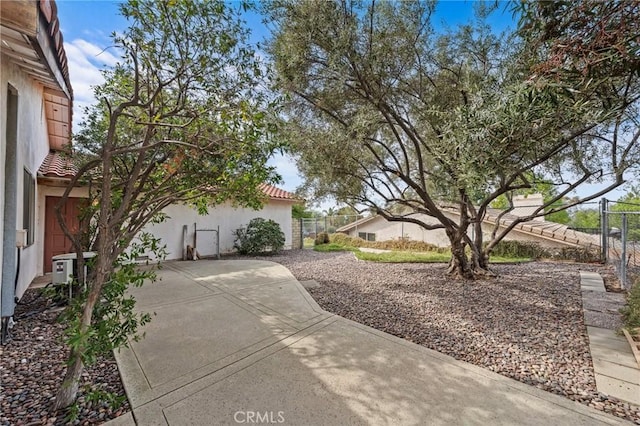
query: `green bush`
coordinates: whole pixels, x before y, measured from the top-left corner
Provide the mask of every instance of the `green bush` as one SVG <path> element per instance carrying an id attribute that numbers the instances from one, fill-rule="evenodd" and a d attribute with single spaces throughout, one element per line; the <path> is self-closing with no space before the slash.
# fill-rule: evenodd
<path id="1" fill-rule="evenodd" d="M 254 218 L 249 222 L 248 226 L 237 229 L 233 233 L 235 238 L 234 247 L 240 254 L 250 254 L 270 252 L 274 253 L 279 251 L 284 247 L 285 237 L 278 223 L 270 219 L 266 220 L 262 218 Z"/>
<path id="2" fill-rule="evenodd" d="M 416 252 L 427 252 L 448 253 L 450 249 L 440 247 L 420 241 L 415 241 L 407 239 L 402 239 L 382 241 L 367 241 L 357 237 L 353 237 L 346 234 L 338 233 L 330 235 L 330 242 L 352 247 L 361 247 L 374 248 L 386 250 L 411 251 Z"/>
<path id="3" fill-rule="evenodd" d="M 597 263 L 601 262 L 601 255 L 599 250 L 590 249 L 579 247 L 565 247 L 553 253 L 552 259 L 559 260 L 568 260 L 583 263 Z"/>
<path id="4" fill-rule="evenodd" d="M 320 232 L 316 237 L 314 243 L 314 245 L 318 245 L 327 244 L 330 242 L 329 234 L 325 232 Z"/>
<path id="5" fill-rule="evenodd" d="M 493 249 L 491 255 L 499 257 L 520 258 L 528 258 L 533 259 L 548 258 L 552 255 L 538 243 L 534 242 L 512 241 L 502 240 Z"/>
<path id="6" fill-rule="evenodd" d="M 640 278 L 635 280 L 635 281 L 626 297 L 626 305 L 619 311 L 622 313 L 625 326 L 630 329 L 636 328 L 640 327 Z"/>

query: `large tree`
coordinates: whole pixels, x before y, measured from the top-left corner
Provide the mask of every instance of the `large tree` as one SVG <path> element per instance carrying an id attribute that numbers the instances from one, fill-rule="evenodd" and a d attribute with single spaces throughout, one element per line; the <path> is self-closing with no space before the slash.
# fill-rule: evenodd
<path id="1" fill-rule="evenodd" d="M 443 229 L 450 240 L 452 252 L 450 272 L 469 278 L 488 272 L 489 255 L 497 243 L 520 222 L 598 197 L 624 182 L 624 175 L 638 157 L 638 138 L 616 124 L 637 106 L 638 74 L 630 72 L 614 75 L 594 88 L 588 82 L 563 75 L 553 78 L 540 78 L 535 67 L 547 60 L 552 50 L 533 33 L 524 39 L 514 36 L 496 36 L 480 19 L 449 34 L 436 34 L 431 24 L 434 2 L 419 1 L 273 1 L 267 4 L 274 30 L 270 51 L 276 68 L 278 89 L 290 96 L 284 124 L 311 196 L 333 195 L 337 200 L 364 206 L 391 221 L 414 222 L 427 229 Z M 535 186 L 532 175 L 557 186 L 557 191 L 534 213 L 488 235 L 482 232 L 482 221 L 490 204 L 498 197 Z M 582 185 L 599 181 L 610 177 L 610 187 L 559 207 L 551 207 Z M 437 225 L 421 219 L 413 213 L 421 213 L 437 220 Z M 452 220 L 445 210 L 457 209 L 459 220 Z"/>
<path id="2" fill-rule="evenodd" d="M 56 400 L 56 408 L 66 407 L 74 401 L 83 365 L 94 357 L 97 349 L 107 350 L 126 342 L 127 335 L 148 318 L 133 311 L 134 300 L 125 293 L 129 281 L 136 285 L 151 276 L 143 270 L 137 272 L 131 262 L 142 251 L 157 251 L 160 247 L 155 239 L 141 232 L 148 222 L 163 219 L 162 209 L 174 203 L 189 203 L 204 212 L 209 206 L 229 200 L 240 205 L 258 207 L 262 201 L 259 183 L 277 183 L 277 174 L 266 163 L 276 145 L 270 137 L 269 105 L 260 84 L 263 68 L 247 41 L 247 31 L 240 18 L 242 11 L 223 1 L 162 1 L 131 0 L 119 7 L 131 26 L 123 33 L 113 35 L 113 47 L 121 56 L 121 63 L 105 72 L 105 83 L 94 89 L 98 104 L 91 108 L 74 145 L 74 158 L 79 164 L 79 171 L 66 189 L 60 205 L 64 204 L 73 187 L 82 184 L 89 187 L 90 195 L 83 213 L 83 226 L 78 234 L 72 233 L 58 216 L 78 255 L 80 276 L 82 272 L 82 251 L 94 250 L 97 254 L 86 278 L 87 290 L 70 311 L 68 339 L 70 354 L 67 372 Z"/>

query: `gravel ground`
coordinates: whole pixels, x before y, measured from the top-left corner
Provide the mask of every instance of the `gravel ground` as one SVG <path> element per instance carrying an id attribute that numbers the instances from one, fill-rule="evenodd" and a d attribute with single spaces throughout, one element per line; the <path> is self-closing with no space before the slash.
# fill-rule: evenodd
<path id="1" fill-rule="evenodd" d="M 582 310 L 578 270 L 599 271 L 595 265 L 538 262 L 515 265 L 495 265 L 499 278 L 472 282 L 446 278 L 444 264 L 383 264 L 358 261 L 351 253 L 318 253 L 311 250 L 299 250 L 260 259 L 278 262 L 289 268 L 298 280 L 317 280 L 322 285 L 309 291 L 324 309 L 509 377 L 627 419 L 640 424 L 640 409 L 597 393 Z M 79 416 L 75 422 L 66 422 L 67 413 L 54 413 L 51 408 L 54 396 L 64 374 L 67 350 L 60 342 L 63 327 L 56 322 L 57 313 L 41 313 L 18 321 L 12 331 L 14 339 L 0 349 L 0 425 L 98 424 L 130 411 L 128 401 L 115 411 L 104 404 L 90 404 L 83 393 L 78 400 Z M 83 374 L 83 387 L 89 384 L 121 396 L 124 392 L 114 358 L 100 360 Z M 28 290 L 15 316 L 41 309 L 45 303 L 44 299 L 35 300 L 39 290 Z M 602 309 L 595 299 L 592 308 Z"/>
<path id="2" fill-rule="evenodd" d="M 62 381 L 66 368 L 65 363 L 69 353 L 61 341 L 63 326 L 56 322 L 58 313 L 41 313 L 17 320 L 12 330 L 13 339 L 4 346 L 0 346 L 0 425 L 76 425 L 99 424 L 130 411 L 126 396 L 123 403 L 118 409 L 110 409 L 106 403 L 91 404 L 86 398 L 85 388 L 90 385 L 94 388 L 113 393 L 121 397 L 125 395 L 115 360 L 111 357 L 99 359 L 97 363 L 85 370 L 82 378 L 81 391 L 77 402 L 78 412 L 76 421 L 68 421 L 69 412 L 53 412 L 52 407 L 56 392 Z M 21 301 L 25 305 L 17 305 L 16 318 L 26 313 L 36 312 L 46 307 L 48 302 L 43 298 L 38 298 L 39 290 L 28 290 Z"/>
<path id="3" fill-rule="evenodd" d="M 455 280 L 445 276 L 445 264 L 387 264 L 359 261 L 350 253 L 318 253 L 311 250 L 298 250 L 279 255 L 261 258 L 278 262 L 289 268 L 298 280 L 316 280 L 322 285 L 309 291 L 313 297 L 326 310 L 514 379 L 640 424 L 640 408 L 606 396 L 597 392 L 583 314 L 578 270 L 598 271 L 598 266 L 584 264 L 537 262 L 509 265 L 493 265 L 498 278 L 474 281 Z"/>

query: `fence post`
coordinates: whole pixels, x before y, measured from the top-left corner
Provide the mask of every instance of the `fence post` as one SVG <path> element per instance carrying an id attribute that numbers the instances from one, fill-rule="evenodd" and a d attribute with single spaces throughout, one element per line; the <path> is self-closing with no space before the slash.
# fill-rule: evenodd
<path id="1" fill-rule="evenodd" d="M 608 259 L 608 200 L 603 197 L 600 202 L 601 206 L 601 248 L 602 252 L 601 254 L 603 263 L 607 263 Z"/>
<path id="2" fill-rule="evenodd" d="M 626 213 L 622 213 L 622 219 L 621 242 L 622 245 L 621 250 L 621 256 L 620 263 L 621 261 L 620 272 L 621 286 L 623 290 L 626 288 L 627 274 L 627 263 L 626 265 L 627 251 L 627 217 Z"/>

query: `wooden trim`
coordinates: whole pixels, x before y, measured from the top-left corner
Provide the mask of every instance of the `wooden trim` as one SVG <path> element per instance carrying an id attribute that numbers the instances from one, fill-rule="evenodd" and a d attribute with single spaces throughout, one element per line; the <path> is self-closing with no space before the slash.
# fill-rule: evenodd
<path id="1" fill-rule="evenodd" d="M 13 29 L 34 38 L 37 34 L 38 24 L 38 8 L 36 3 L 32 1 L 1 0 L 0 3 L 0 24 Z"/>

